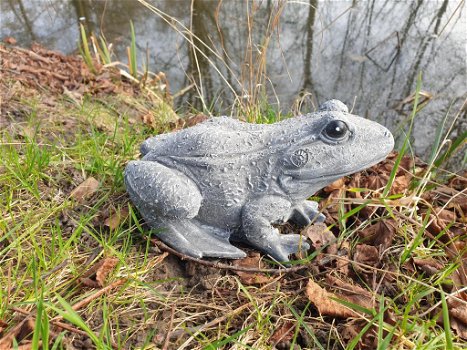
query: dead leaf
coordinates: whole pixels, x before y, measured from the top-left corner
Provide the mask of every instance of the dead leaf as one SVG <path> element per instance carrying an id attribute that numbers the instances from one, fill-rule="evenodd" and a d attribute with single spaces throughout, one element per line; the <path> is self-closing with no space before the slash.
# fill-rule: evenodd
<path id="1" fill-rule="evenodd" d="M 358 232 L 364 243 L 376 246 L 381 245 L 384 250 L 391 246 L 393 238 L 396 232 L 397 223 L 392 219 L 387 219 L 385 220 L 381 220 L 374 224 L 369 226 L 362 230 Z"/>
<path id="2" fill-rule="evenodd" d="M 114 230 L 123 222 L 127 219 L 129 215 L 129 211 L 128 207 L 122 207 L 115 211 L 108 217 L 104 220 L 104 225 L 108 227 L 112 230 Z"/>
<path id="3" fill-rule="evenodd" d="M 3 330 L 7 328 L 8 324 L 2 320 L 0 318 L 0 335 L 2 334 Z"/>
<path id="4" fill-rule="evenodd" d="M 293 337 L 294 333 L 294 323 L 290 321 L 285 321 L 287 322 L 283 323 L 280 327 L 276 328 L 272 336 L 271 336 L 269 340 L 272 345 L 277 345 L 281 343 L 286 343 L 291 341 Z"/>
<path id="5" fill-rule="evenodd" d="M 455 330 L 459 336 L 464 339 L 467 339 L 467 293 L 463 292 L 456 295 L 458 299 L 451 298 L 447 299 L 448 311 L 449 311 L 451 328 Z"/>
<path id="6" fill-rule="evenodd" d="M 311 241 L 314 248 L 318 250 L 323 247 L 332 245 L 336 246 L 336 238 L 332 232 L 327 229 L 327 225 L 323 223 L 317 223 L 312 225 L 306 229 L 305 234 Z M 334 249 L 337 251 L 337 248 Z"/>
<path id="7" fill-rule="evenodd" d="M 380 262 L 379 252 L 377 248 L 373 246 L 365 244 L 358 244 L 355 249 L 353 260 L 358 263 L 354 267 L 357 271 L 368 272 L 368 269 L 372 267 L 376 267 Z"/>
<path id="8" fill-rule="evenodd" d="M 118 258 L 104 258 L 96 263 L 92 266 L 84 273 L 82 275 L 79 279 L 80 283 L 86 287 L 95 288 L 99 288 L 104 286 L 105 279 L 110 273 L 114 269 L 118 262 Z"/>
<path id="9" fill-rule="evenodd" d="M 349 256 L 350 250 L 350 244 L 348 240 L 347 240 L 343 242 L 342 242 L 337 253 L 338 256 L 335 270 L 344 276 L 348 276 L 350 272 L 349 263 L 350 265 L 350 260 Z"/>
<path id="10" fill-rule="evenodd" d="M 356 312 L 344 306 L 331 298 L 343 299 L 338 295 L 328 292 L 322 288 L 316 283 L 312 280 L 310 278 L 306 287 L 306 294 L 308 298 L 315 306 L 320 314 L 323 315 L 346 318 L 351 317 L 357 317 L 358 315 Z"/>
<path id="11" fill-rule="evenodd" d="M 13 45 L 14 45 L 18 42 L 17 41 L 15 38 L 11 37 L 5 37 L 3 41 L 8 44 Z"/>
<path id="12" fill-rule="evenodd" d="M 204 114 L 200 113 L 193 116 L 189 116 L 185 121 L 185 127 L 190 127 L 202 122 L 203 122 L 209 119 L 209 116 L 208 116 Z"/>
<path id="13" fill-rule="evenodd" d="M 155 119 L 154 115 L 150 112 L 146 112 L 141 118 L 143 122 L 143 123 L 152 128 L 155 128 Z"/>
<path id="14" fill-rule="evenodd" d="M 405 175 L 397 176 L 396 176 L 393 182 L 391 187 L 390 194 L 396 194 L 403 193 L 408 189 L 410 182 L 410 176 Z"/>
<path id="15" fill-rule="evenodd" d="M 359 319 L 353 319 L 343 325 L 343 329 L 338 333 L 340 333 L 345 344 L 349 345 L 359 334 L 362 330 L 368 323 Z M 357 350 L 372 350 L 376 349 L 378 344 L 377 339 L 377 331 L 375 326 L 371 326 L 362 336 L 360 336 L 358 341 L 354 348 Z"/>
<path id="16" fill-rule="evenodd" d="M 0 349 L 5 350 L 12 349 L 13 341 L 14 339 L 18 343 L 23 339 L 32 334 L 35 324 L 33 316 L 26 316 L 22 321 L 15 326 L 0 339 Z"/>
<path id="17" fill-rule="evenodd" d="M 335 190 L 341 189 L 345 188 L 345 178 L 341 178 L 337 180 L 326 186 L 323 190 L 327 193 L 333 192 Z"/>
<path id="18" fill-rule="evenodd" d="M 361 306 L 365 308 L 369 308 L 376 307 L 375 297 L 367 290 L 357 285 L 351 284 L 343 281 L 331 275 L 327 275 L 326 280 L 329 286 L 339 290 L 340 299 L 342 299 L 354 304 Z"/>
<path id="19" fill-rule="evenodd" d="M 90 196 L 91 195 L 96 192 L 99 186 L 99 182 L 94 178 L 93 177 L 89 177 L 72 191 L 70 195 L 70 197 L 75 199 L 75 200 L 79 202 L 83 202 L 85 198 Z"/>
<path id="20" fill-rule="evenodd" d="M 266 284 L 274 280 L 274 278 L 266 276 L 264 273 L 257 272 L 253 272 L 235 271 L 235 272 L 240 278 L 243 283 L 247 285 Z M 260 253 L 253 253 L 252 255 L 245 258 L 234 261 L 233 265 L 238 267 L 255 268 L 261 268 Z"/>
<path id="21" fill-rule="evenodd" d="M 431 276 L 435 274 L 444 268 L 444 265 L 436 260 L 432 258 L 421 259 L 417 258 L 413 258 L 412 260 L 415 266 L 417 266 L 429 276 Z"/>
<path id="22" fill-rule="evenodd" d="M 104 284 L 106 278 L 109 274 L 109 273 L 113 271 L 118 262 L 118 258 L 105 258 L 103 263 L 98 269 L 96 273 L 96 280 L 98 284 L 103 288 Z"/>

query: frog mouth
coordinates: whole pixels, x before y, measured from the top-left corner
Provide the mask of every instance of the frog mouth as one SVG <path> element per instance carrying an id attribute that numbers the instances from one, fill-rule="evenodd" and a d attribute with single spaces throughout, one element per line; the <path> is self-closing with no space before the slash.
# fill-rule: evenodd
<path id="1" fill-rule="evenodd" d="M 280 185 L 283 189 L 292 188 L 294 187 L 294 183 L 300 183 L 306 185 L 314 185 L 325 186 L 330 183 L 342 177 L 353 174 L 368 168 L 376 164 L 385 159 L 387 155 L 375 158 L 364 164 L 357 169 L 344 171 L 337 173 L 332 173 L 318 174 L 311 169 L 306 169 L 308 170 L 301 169 L 285 172 L 280 176 L 279 181 Z M 320 187 L 316 189 L 317 191 Z"/>

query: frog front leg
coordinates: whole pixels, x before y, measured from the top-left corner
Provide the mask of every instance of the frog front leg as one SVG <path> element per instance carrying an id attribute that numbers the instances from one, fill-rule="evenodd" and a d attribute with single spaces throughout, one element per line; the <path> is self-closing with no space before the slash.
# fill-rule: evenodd
<path id="1" fill-rule="evenodd" d="M 196 219 L 203 199 L 196 183 L 190 178 L 181 172 L 154 161 L 143 161 L 130 161 L 125 170 L 125 183 L 129 194 L 133 202 L 145 220 L 157 233 L 157 237 L 173 248 L 187 255 L 199 258 L 208 256 L 212 257 L 243 258 L 246 254 L 229 243 L 228 235 L 220 229 L 202 224 Z"/>
<path id="2" fill-rule="evenodd" d="M 301 235 L 293 234 L 281 235 L 278 230 L 270 224 L 281 223 L 288 221 L 294 213 L 294 209 L 289 201 L 282 197 L 274 196 L 265 196 L 246 203 L 242 210 L 242 223 L 243 237 L 249 244 L 266 253 L 278 261 L 284 262 L 289 261 L 289 255 L 300 251 L 309 249 L 309 246 Z"/>
<path id="3" fill-rule="evenodd" d="M 318 203 L 313 201 L 306 200 L 294 206 L 292 215 L 290 219 L 296 224 L 301 226 L 305 226 L 309 225 L 312 221 L 319 223 L 324 221 L 326 217 L 319 212 Z"/>

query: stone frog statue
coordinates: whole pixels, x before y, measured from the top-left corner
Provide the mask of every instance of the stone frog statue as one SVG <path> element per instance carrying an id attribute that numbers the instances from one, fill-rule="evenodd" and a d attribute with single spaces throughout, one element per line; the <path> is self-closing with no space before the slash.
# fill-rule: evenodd
<path id="1" fill-rule="evenodd" d="M 348 113 L 347 107 L 341 101 L 331 100 L 321 105 L 318 112 L 304 115 L 265 125 L 245 123 L 228 117 L 216 117 L 186 129 L 149 138 L 141 146 L 142 159 L 129 162 L 125 170 L 126 187 L 132 201 L 149 225 L 157 232 L 156 236 L 176 250 L 193 257 L 241 258 L 247 256 L 243 251 L 232 245 L 231 241 L 243 242 L 267 254 L 278 261 L 287 262 L 291 254 L 310 247 L 299 234 L 281 234 L 272 224 L 283 223 L 290 220 L 302 226 L 325 220 L 319 212 L 317 202 L 306 200 L 317 191 L 341 177 L 360 171 L 383 160 L 394 147 L 393 137 L 387 129 L 377 123 Z"/>

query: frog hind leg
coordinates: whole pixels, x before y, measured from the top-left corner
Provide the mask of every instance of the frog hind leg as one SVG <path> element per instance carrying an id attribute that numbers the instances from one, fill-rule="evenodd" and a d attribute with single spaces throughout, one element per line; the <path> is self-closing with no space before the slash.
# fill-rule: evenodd
<path id="1" fill-rule="evenodd" d="M 202 197 L 197 186 L 191 179 L 181 172 L 154 161 L 143 161 L 130 161 L 125 170 L 125 184 L 131 199 L 149 226 L 155 230 L 158 238 L 173 248 L 187 255 L 199 258 L 204 257 L 215 257 L 238 258 L 244 257 L 245 253 L 230 244 L 228 232 L 199 223 L 195 218 L 201 205 Z"/>
<path id="2" fill-rule="evenodd" d="M 187 255 L 198 258 L 208 257 L 236 259 L 245 257 L 246 253 L 231 244 L 229 240 L 229 233 L 225 231 L 207 225 L 203 225 L 196 220 L 190 219 L 164 219 L 159 222 L 154 221 L 150 222 L 151 227 L 157 227 L 155 235 L 165 243 L 180 252 Z"/>

